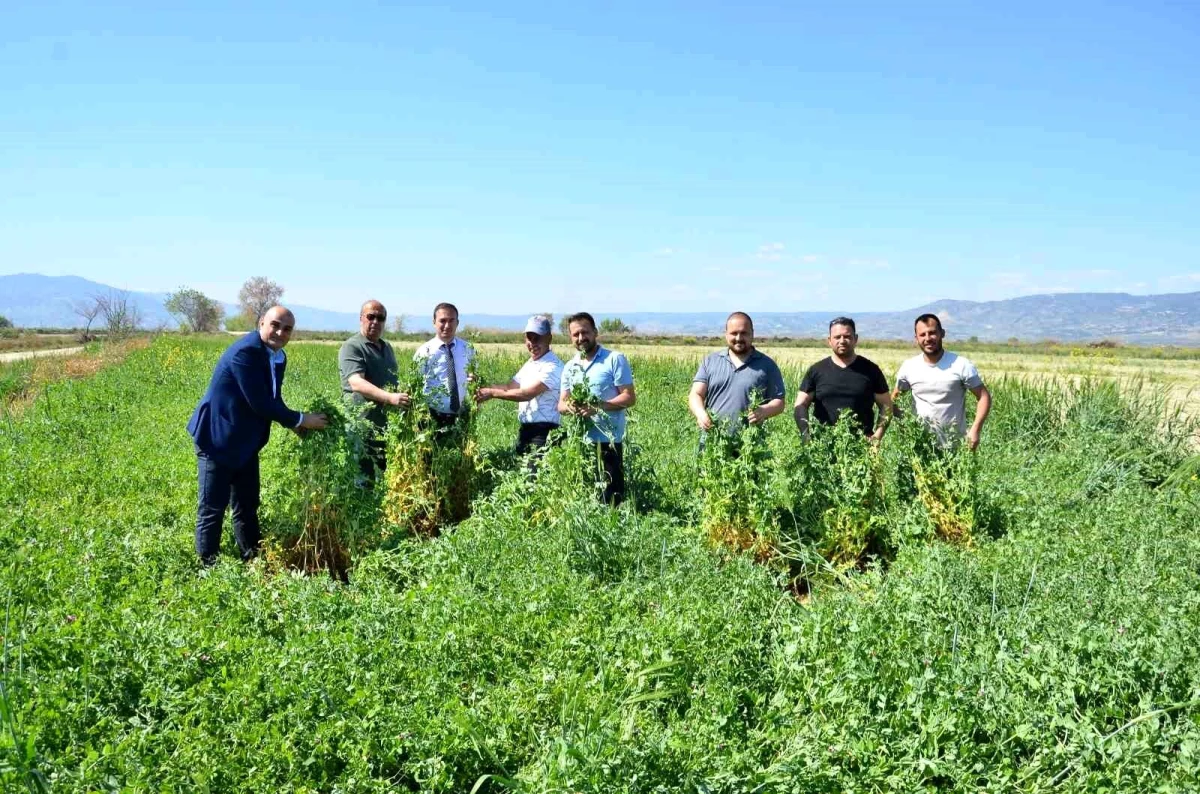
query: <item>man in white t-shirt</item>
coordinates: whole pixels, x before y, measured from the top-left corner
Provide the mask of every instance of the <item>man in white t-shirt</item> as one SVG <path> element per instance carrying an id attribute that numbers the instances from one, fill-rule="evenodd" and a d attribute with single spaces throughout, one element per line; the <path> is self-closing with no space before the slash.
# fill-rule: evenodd
<path id="1" fill-rule="evenodd" d="M 519 455 L 545 447 L 550 433 L 559 427 L 561 419 L 557 404 L 560 385 L 564 364 L 550 348 L 552 334 L 550 320 L 544 316 L 534 316 L 529 319 L 525 327 L 525 345 L 530 357 L 508 384 L 488 386 L 478 389 L 475 400 L 481 404 L 490 399 L 500 399 L 518 402 L 518 417 L 520 424 L 516 450 Z"/>
<path id="2" fill-rule="evenodd" d="M 933 314 L 921 314 L 914 323 L 915 341 L 922 353 L 903 362 L 897 374 L 893 400 L 905 391 L 912 391 L 916 415 L 933 429 L 943 443 L 952 443 L 965 436 L 968 447 L 973 451 L 978 447 L 981 430 L 991 408 L 991 396 L 974 364 L 967 359 L 943 349 L 944 331 L 939 318 Z M 978 401 L 975 419 L 969 430 L 966 425 L 965 394 L 969 390 Z"/>

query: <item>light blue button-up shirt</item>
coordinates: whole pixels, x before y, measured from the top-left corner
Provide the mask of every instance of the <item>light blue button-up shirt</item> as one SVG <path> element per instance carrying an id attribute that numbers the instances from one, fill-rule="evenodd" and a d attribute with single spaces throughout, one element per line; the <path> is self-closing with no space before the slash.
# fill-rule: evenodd
<path id="1" fill-rule="evenodd" d="M 272 386 L 272 396 L 278 398 L 279 396 L 279 386 L 277 376 L 277 366 L 286 361 L 286 355 L 284 349 L 274 350 L 268 349 L 268 363 Z M 300 418 L 295 427 L 299 427 L 304 419 L 304 413 L 300 411 Z"/>
<path id="2" fill-rule="evenodd" d="M 575 383 L 586 380 L 591 393 L 603 401 L 610 401 L 619 394 L 619 387 L 631 386 L 633 382 L 631 369 L 625 356 L 600 346 L 592 359 L 588 361 L 579 353 L 566 364 L 563 371 L 560 395 L 566 395 Z M 593 418 L 592 425 L 588 432 L 588 439 L 598 443 L 604 442 L 615 443 L 623 442 L 626 430 L 626 411 L 622 409 L 614 411 L 601 411 Z"/>

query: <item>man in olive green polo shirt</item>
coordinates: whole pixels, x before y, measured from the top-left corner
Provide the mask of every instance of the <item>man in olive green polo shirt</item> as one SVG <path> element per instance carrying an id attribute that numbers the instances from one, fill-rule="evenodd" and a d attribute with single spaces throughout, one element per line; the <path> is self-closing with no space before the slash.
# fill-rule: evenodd
<path id="1" fill-rule="evenodd" d="M 343 392 L 351 395 L 354 402 L 363 404 L 372 403 L 364 414 L 376 427 L 376 434 L 367 440 L 367 451 L 360 464 L 368 484 L 373 483 L 377 469 L 381 471 L 386 467 L 386 448 L 381 433 L 387 422 L 387 407 L 392 406 L 407 406 L 411 400 L 408 394 L 386 390 L 396 385 L 398 374 L 397 362 L 391 345 L 382 337 L 387 317 L 386 309 L 378 300 L 368 300 L 360 309 L 360 332 L 347 340 L 339 350 L 338 362 Z"/>

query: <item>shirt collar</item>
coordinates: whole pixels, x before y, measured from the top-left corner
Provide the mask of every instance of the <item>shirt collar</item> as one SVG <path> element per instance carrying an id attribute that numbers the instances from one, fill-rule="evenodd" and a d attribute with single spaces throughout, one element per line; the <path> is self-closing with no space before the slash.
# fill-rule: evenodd
<path id="1" fill-rule="evenodd" d="M 377 340 L 374 341 L 374 342 L 367 337 L 360 331 L 357 335 L 367 344 L 371 345 L 378 348 L 382 348 L 385 340 L 382 336 Z"/>
<path id="2" fill-rule="evenodd" d="M 750 354 L 743 359 L 743 365 L 748 364 L 759 356 L 762 355 L 756 347 L 753 348 Z M 732 366 L 733 362 L 729 349 L 727 348 L 720 353 Z"/>
<path id="3" fill-rule="evenodd" d="M 607 350 L 601 345 L 597 345 L 597 349 L 595 355 L 589 360 L 584 359 L 582 351 L 577 351 L 575 355 L 574 360 L 584 366 L 590 366 L 600 361 L 603 355 L 607 355 Z"/>

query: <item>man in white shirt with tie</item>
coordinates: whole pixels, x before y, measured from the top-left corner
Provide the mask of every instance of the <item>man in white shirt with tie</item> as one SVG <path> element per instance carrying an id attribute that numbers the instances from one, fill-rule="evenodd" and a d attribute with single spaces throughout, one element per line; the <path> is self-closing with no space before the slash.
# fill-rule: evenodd
<path id="1" fill-rule="evenodd" d="M 432 417 L 439 427 L 453 426 L 469 408 L 467 395 L 468 367 L 475 354 L 474 349 L 455 335 L 459 324 L 459 314 L 456 307 L 449 303 L 440 303 L 434 308 L 433 321 L 436 336 L 417 349 L 413 359 L 419 364 L 425 383 L 424 391 Z"/>

